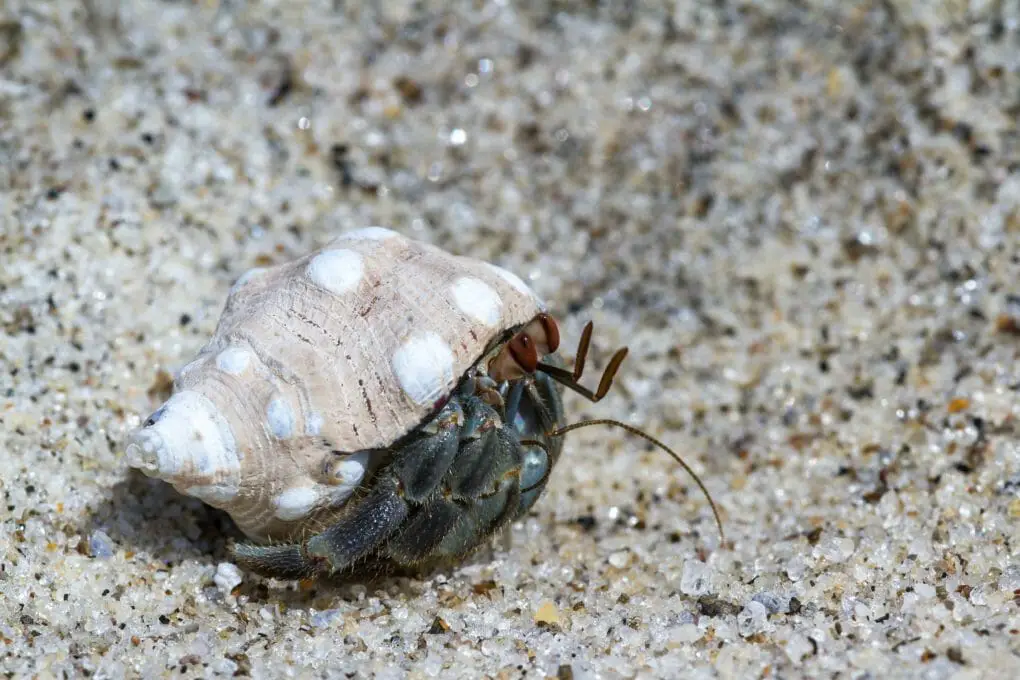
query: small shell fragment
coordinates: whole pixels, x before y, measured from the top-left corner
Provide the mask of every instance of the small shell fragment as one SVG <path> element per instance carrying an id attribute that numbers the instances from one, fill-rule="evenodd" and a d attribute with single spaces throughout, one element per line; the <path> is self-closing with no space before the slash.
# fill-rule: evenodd
<path id="1" fill-rule="evenodd" d="M 213 581 L 217 587 L 224 596 L 228 596 L 235 588 L 243 582 L 243 574 L 237 566 L 228 562 L 221 562 L 217 566 Z"/>

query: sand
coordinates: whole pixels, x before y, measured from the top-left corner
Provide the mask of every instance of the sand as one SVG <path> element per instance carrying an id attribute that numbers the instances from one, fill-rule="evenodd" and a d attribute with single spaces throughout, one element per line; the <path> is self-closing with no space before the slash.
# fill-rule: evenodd
<path id="1" fill-rule="evenodd" d="M 9 677 L 499 678 L 1012 677 L 1020 676 L 1020 451 L 1018 445 L 1020 222 L 1020 6 L 1015 0 L 847 2 L 385 2 L 157 2 L 5 0 L 0 14 L 0 669 Z M 546 494 L 495 548 L 455 568 L 414 578 L 297 584 L 257 578 L 230 565 L 226 546 L 240 536 L 228 517 L 126 468 L 124 442 L 212 332 L 230 286 L 248 268 L 301 255 L 343 230 L 376 224 L 507 267 L 529 282 L 561 319 L 567 351 L 590 318 L 596 330 L 588 381 L 621 343 L 631 348 L 613 393 L 596 406 L 568 396 L 569 418 L 614 417 L 643 428 L 677 449 L 704 479 L 725 518 L 722 543 L 703 496 L 672 460 L 617 430 L 591 428 L 571 434 Z"/>

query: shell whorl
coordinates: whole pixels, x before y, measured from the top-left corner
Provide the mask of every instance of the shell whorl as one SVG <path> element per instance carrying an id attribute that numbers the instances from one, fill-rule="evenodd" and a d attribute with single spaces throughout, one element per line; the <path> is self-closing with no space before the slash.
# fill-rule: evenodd
<path id="1" fill-rule="evenodd" d="M 291 262 L 247 273 L 232 287 L 215 333 L 198 357 L 178 373 L 174 394 L 131 439 L 128 448 L 129 464 L 172 484 L 179 490 L 229 512 L 242 530 L 253 537 L 286 537 L 302 530 L 302 523 L 320 511 L 341 505 L 372 469 L 371 451 L 386 448 L 420 424 L 502 332 L 530 321 L 545 307 L 517 276 L 487 263 L 454 255 L 377 226 L 344 234 L 326 246 Z"/>

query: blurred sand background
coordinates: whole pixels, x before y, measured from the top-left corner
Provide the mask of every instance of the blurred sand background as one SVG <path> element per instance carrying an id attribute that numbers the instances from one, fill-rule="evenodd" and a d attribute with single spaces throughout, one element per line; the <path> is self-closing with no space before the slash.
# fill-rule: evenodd
<path id="1" fill-rule="evenodd" d="M 1020 168 L 1020 4 L 1016 0 L 676 2 L 523 1 L 317 2 L 4 0 L 0 14 L 0 667 L 7 677 L 609 678 L 702 677 L 1004 678 L 1020 676 L 1020 453 L 1018 449 Z M 507 267 L 528 281 L 562 318 L 566 346 L 594 319 L 596 367 L 621 343 L 632 348 L 615 392 L 596 406 L 568 397 L 571 419 L 606 415 L 641 426 L 686 454 L 723 508 L 728 540 L 721 546 L 704 499 L 671 460 L 614 430 L 587 429 L 571 436 L 545 497 L 512 531 L 513 547 L 420 579 L 300 586 L 238 575 L 225 563 L 227 541 L 239 535 L 226 517 L 126 469 L 122 443 L 212 331 L 230 284 L 249 267 L 299 256 L 342 230 L 377 224 Z"/>

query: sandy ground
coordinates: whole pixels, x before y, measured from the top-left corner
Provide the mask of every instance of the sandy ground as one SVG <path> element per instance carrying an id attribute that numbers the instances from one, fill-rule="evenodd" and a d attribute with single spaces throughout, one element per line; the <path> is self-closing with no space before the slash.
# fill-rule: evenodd
<path id="1" fill-rule="evenodd" d="M 1020 450 L 1018 446 L 1020 219 L 1020 4 L 1015 0 L 693 2 L 388 2 L 382 11 L 354 2 L 4 1 L 0 14 L 0 666 L 7 677 L 604 677 L 849 677 L 1000 678 L 1020 675 Z M 647 429 L 684 453 L 723 510 L 728 535 L 721 545 L 705 500 L 671 460 L 617 431 L 590 429 L 571 435 L 547 493 L 505 546 L 445 573 L 367 583 L 295 585 L 234 573 L 225 546 L 239 534 L 227 517 L 127 469 L 123 442 L 211 333 L 231 283 L 249 267 L 296 257 L 343 230 L 375 223 L 507 267 L 529 281 L 561 317 L 567 345 L 589 318 L 596 322 L 595 365 L 623 342 L 632 349 L 614 394 L 596 406 L 568 398 L 570 418 L 614 416 Z"/>

